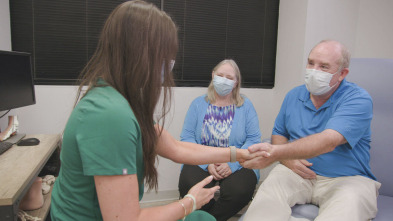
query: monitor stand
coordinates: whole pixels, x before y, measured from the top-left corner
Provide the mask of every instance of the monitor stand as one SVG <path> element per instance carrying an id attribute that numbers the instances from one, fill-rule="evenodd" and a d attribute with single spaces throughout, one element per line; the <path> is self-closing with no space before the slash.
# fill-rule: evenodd
<path id="1" fill-rule="evenodd" d="M 9 142 L 15 144 L 17 143 L 27 135 L 23 133 L 18 133 L 14 135 L 5 140 L 7 142 Z"/>

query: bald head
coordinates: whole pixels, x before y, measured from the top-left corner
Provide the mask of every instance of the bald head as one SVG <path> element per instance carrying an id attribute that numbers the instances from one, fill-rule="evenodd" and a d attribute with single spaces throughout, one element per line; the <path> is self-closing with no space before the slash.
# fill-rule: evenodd
<path id="1" fill-rule="evenodd" d="M 323 40 L 320 42 L 315 46 L 311 49 L 310 54 L 315 50 L 326 50 L 326 52 L 331 53 L 336 57 L 337 61 L 336 61 L 338 65 L 342 68 L 347 68 L 349 67 L 350 59 L 350 53 L 346 47 L 341 43 L 337 41 L 333 40 Z"/>

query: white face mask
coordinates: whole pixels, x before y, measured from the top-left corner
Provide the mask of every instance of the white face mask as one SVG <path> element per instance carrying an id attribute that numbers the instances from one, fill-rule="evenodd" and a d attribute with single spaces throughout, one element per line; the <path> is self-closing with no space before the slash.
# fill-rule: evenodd
<path id="1" fill-rule="evenodd" d="M 314 69 L 306 69 L 305 82 L 307 88 L 310 93 L 314 95 L 320 95 L 325 94 L 331 90 L 338 82 L 332 86 L 330 86 L 330 82 L 333 76 L 339 73 L 339 71 L 333 74 L 326 72 Z"/>
<path id="2" fill-rule="evenodd" d="M 214 75 L 213 82 L 214 87 L 217 94 L 221 96 L 225 96 L 229 94 L 232 90 L 234 86 L 235 82 L 235 81 L 228 79 L 224 77 L 219 77 L 221 76 Z"/>

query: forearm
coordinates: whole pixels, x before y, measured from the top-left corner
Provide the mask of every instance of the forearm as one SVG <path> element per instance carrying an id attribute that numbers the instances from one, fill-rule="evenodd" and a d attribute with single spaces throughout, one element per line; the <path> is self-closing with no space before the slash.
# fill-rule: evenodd
<path id="1" fill-rule="evenodd" d="M 128 220 L 137 221 L 158 220 L 167 221 L 180 219 L 185 216 L 184 208 L 186 208 L 186 214 L 189 214 L 193 207 L 193 202 L 188 198 L 180 200 L 184 206 L 177 202 L 169 204 L 164 206 L 141 209 L 140 206 L 139 198 L 138 179 L 136 174 L 131 174 L 129 175 L 101 176 L 94 176 L 95 185 L 100 208 L 103 220 Z"/>
<path id="2" fill-rule="evenodd" d="M 225 163 L 230 161 L 230 148 L 224 148 L 210 147 L 188 142 L 179 141 L 175 139 L 164 129 L 158 139 L 157 149 L 157 153 L 161 156 L 170 159 L 175 162 L 193 165 L 197 165 L 215 163 Z M 236 149 L 236 159 L 237 161 L 251 158 L 247 150 Z"/>
<path id="3" fill-rule="evenodd" d="M 273 145 L 272 156 L 278 161 L 289 159 L 306 159 L 310 158 L 326 153 L 333 151 L 337 146 L 346 142 L 342 135 L 337 132 L 333 130 L 325 130 L 323 132 L 308 136 L 298 140 L 289 143 Z M 278 140 L 279 142 L 284 140 Z"/>
<path id="4" fill-rule="evenodd" d="M 288 139 L 286 137 L 279 135 L 272 135 L 271 139 L 271 143 L 274 145 L 277 145 L 284 144 L 288 143 Z M 280 163 L 285 164 L 285 160 L 280 160 Z"/>
<path id="5" fill-rule="evenodd" d="M 230 148 L 221 148 L 206 146 L 201 145 L 188 142 L 176 141 L 176 159 L 172 159 L 173 161 L 186 164 L 195 165 L 207 164 L 216 163 L 225 163 L 230 161 Z"/>
<path id="6" fill-rule="evenodd" d="M 279 135 L 272 135 L 271 138 L 271 142 L 273 145 L 284 144 L 288 143 L 288 139 L 286 137 Z"/>

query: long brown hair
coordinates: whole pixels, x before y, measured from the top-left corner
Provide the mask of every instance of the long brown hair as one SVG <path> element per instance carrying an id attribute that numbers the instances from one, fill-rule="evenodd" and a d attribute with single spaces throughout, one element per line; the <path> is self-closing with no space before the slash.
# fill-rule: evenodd
<path id="1" fill-rule="evenodd" d="M 178 48 L 177 28 L 169 16 L 152 4 L 141 1 L 128 1 L 116 7 L 105 22 L 95 53 L 83 70 L 81 82 L 78 92 L 78 97 L 80 97 L 83 85 L 88 85 L 87 93 L 92 88 L 97 86 L 97 79 L 101 78 L 114 88 L 127 99 L 138 121 L 141 130 L 144 162 L 144 177 L 149 189 L 157 188 L 157 172 L 155 165 L 157 156 L 156 149 L 158 135 L 154 127 L 154 112 L 163 87 L 162 105 L 159 118 L 163 124 L 165 120 L 165 114 L 169 111 L 171 98 L 171 87 L 174 83 L 170 68 L 171 60 L 175 58 Z M 160 75 L 164 67 L 164 78 Z"/>

